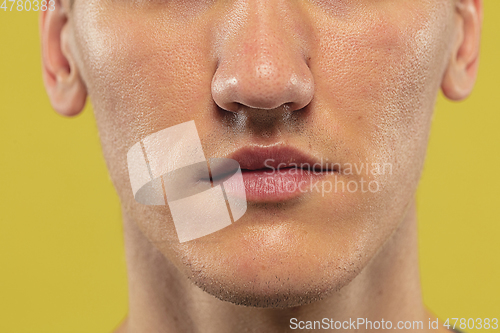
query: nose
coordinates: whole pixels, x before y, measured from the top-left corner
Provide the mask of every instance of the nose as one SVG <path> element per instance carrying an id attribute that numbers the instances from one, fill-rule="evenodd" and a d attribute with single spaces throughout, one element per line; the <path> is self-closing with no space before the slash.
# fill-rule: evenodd
<path id="1" fill-rule="evenodd" d="M 294 13 L 294 9 L 289 1 L 271 0 L 261 0 L 247 1 L 243 0 L 236 3 L 228 15 L 234 19 L 219 23 L 221 26 L 217 32 L 217 45 L 218 66 L 213 77 L 211 88 L 213 98 L 217 105 L 225 110 L 235 112 L 243 108 L 266 110 L 276 109 L 283 106 L 287 110 L 293 111 L 303 108 L 310 103 L 314 94 L 314 79 L 307 62 L 307 35 L 304 22 L 300 22 L 300 14 Z"/>

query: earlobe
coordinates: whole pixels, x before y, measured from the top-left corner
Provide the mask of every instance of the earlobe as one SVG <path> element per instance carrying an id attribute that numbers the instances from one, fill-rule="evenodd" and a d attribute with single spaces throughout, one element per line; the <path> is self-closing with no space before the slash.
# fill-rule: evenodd
<path id="1" fill-rule="evenodd" d="M 452 48 L 448 65 L 443 78 L 442 85 L 442 90 L 446 97 L 452 100 L 462 100 L 469 96 L 474 86 L 478 71 L 480 43 L 482 19 L 482 0 L 457 0 L 456 7 L 455 34 L 455 43 Z"/>
<path id="2" fill-rule="evenodd" d="M 82 111 L 85 105 L 87 94 L 86 87 L 81 77 L 69 47 L 68 20 L 67 14 L 60 1 L 56 1 L 56 7 L 54 11 L 47 11 L 41 12 L 39 25 L 40 31 L 42 55 L 42 67 L 44 84 L 53 108 L 60 114 L 66 116 L 72 116 L 76 115 Z"/>

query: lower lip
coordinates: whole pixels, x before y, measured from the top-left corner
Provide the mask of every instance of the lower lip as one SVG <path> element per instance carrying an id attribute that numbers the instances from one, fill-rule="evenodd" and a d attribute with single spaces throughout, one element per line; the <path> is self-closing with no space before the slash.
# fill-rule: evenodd
<path id="1" fill-rule="evenodd" d="M 317 172 L 299 169 L 287 168 L 278 171 L 256 170 L 242 170 L 243 180 L 245 187 L 247 201 L 256 202 L 277 202 L 289 200 L 297 197 L 311 191 L 312 186 L 320 178 L 326 176 L 329 172 Z"/>

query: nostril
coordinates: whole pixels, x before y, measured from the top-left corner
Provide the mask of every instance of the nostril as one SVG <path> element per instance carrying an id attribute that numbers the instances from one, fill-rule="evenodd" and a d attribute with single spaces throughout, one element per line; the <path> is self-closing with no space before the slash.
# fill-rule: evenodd
<path id="1" fill-rule="evenodd" d="M 216 72 L 212 80 L 211 89 L 212 97 L 215 103 L 221 108 L 225 110 L 235 112 L 238 110 L 239 106 L 237 102 L 235 102 L 237 98 L 236 97 L 238 81 L 236 77 L 226 77 L 228 78 L 221 77 L 220 73 Z"/>

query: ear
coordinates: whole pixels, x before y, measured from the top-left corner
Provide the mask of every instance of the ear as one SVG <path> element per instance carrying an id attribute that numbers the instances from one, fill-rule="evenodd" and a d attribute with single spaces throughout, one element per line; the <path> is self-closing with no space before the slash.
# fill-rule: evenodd
<path id="1" fill-rule="evenodd" d="M 456 6 L 454 43 L 448 65 L 444 75 L 441 88 L 446 97 L 456 101 L 464 99 L 470 95 L 476 80 L 478 69 L 481 31 L 483 16 L 483 5 L 482 0 L 456 0 Z"/>
<path id="2" fill-rule="evenodd" d="M 72 116 L 76 115 L 82 111 L 86 102 L 87 92 L 86 87 L 81 77 L 69 45 L 70 39 L 70 33 L 68 21 L 69 6 L 64 6 L 60 0 L 56 0 L 54 11 L 42 11 L 40 15 L 39 25 L 41 41 L 42 55 L 42 67 L 44 84 L 53 108 L 60 114 L 66 116 Z"/>

